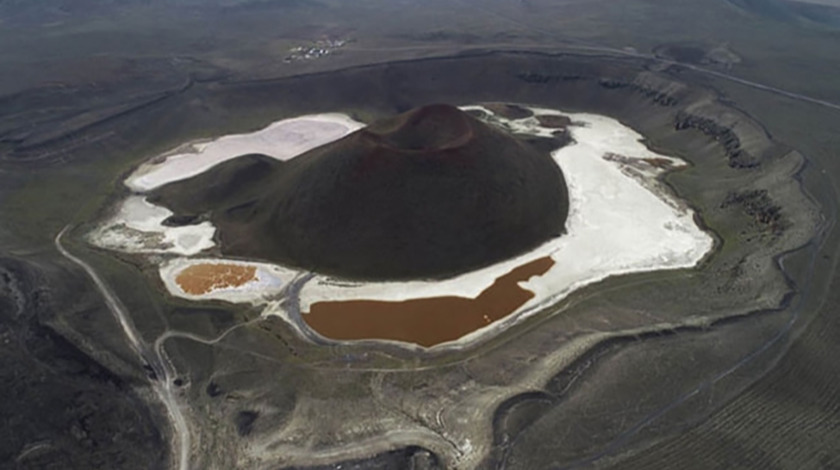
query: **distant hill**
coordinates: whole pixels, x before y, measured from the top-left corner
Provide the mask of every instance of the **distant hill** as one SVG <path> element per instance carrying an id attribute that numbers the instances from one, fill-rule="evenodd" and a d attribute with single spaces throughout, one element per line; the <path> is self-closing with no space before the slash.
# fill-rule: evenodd
<path id="1" fill-rule="evenodd" d="M 783 22 L 804 21 L 834 27 L 840 27 L 840 1 L 836 0 L 729 0 L 729 2 L 745 10 L 761 16 Z"/>
<path id="2" fill-rule="evenodd" d="M 193 178 L 161 187 L 152 196 L 154 201 L 169 207 L 185 221 L 206 213 L 219 229 L 222 249 L 225 254 L 268 260 L 347 277 L 380 279 L 444 277 L 477 268 L 516 255 L 562 233 L 568 209 L 567 193 L 562 173 L 547 151 L 490 126 L 449 105 L 430 105 L 384 120 L 284 163 L 257 154 L 234 159 Z"/>
<path id="3" fill-rule="evenodd" d="M 283 9 L 313 7 L 322 5 L 318 0 L 0 0 L 0 19 L 11 23 L 32 24 L 44 24 L 71 19 L 76 20 L 85 20 L 112 14 L 135 7 L 158 7 L 167 9 L 173 13 L 180 8 L 190 8 L 193 14 L 195 8 L 212 9 L 240 8 L 275 9 Z"/>

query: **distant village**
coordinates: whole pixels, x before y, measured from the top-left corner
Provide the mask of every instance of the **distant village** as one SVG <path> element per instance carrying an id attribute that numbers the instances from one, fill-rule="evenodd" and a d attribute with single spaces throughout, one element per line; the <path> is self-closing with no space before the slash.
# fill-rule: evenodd
<path id="1" fill-rule="evenodd" d="M 323 39 L 315 41 L 309 45 L 303 45 L 294 47 L 289 50 L 290 54 L 285 57 L 283 62 L 288 63 L 305 60 L 312 60 L 328 56 L 348 43 L 350 40 L 342 39 Z"/>

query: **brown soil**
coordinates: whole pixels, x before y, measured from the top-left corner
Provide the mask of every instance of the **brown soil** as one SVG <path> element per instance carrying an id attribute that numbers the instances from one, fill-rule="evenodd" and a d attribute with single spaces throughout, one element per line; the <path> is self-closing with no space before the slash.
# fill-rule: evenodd
<path id="1" fill-rule="evenodd" d="M 533 112 L 526 108 L 517 105 L 504 103 L 483 103 L 482 106 L 494 113 L 507 119 L 521 119 L 533 116 Z"/>
<path id="2" fill-rule="evenodd" d="M 309 314 L 303 315 L 304 321 L 318 333 L 328 338 L 345 340 L 364 339 L 384 339 L 415 343 L 427 347 L 457 339 L 510 314 L 533 297 L 533 293 L 520 287 L 517 283 L 545 273 L 555 262 L 549 257 L 544 257 L 518 267 L 500 277 L 475 299 L 453 296 L 448 296 L 397 301 L 382 301 L 360 300 L 333 302 L 319 302 L 312 304 Z"/>
<path id="3" fill-rule="evenodd" d="M 536 117 L 539 123 L 542 127 L 551 128 L 560 128 L 564 129 L 571 124 L 571 120 L 568 116 L 552 115 L 540 115 Z"/>
<path id="4" fill-rule="evenodd" d="M 669 169 L 673 166 L 673 162 L 671 160 L 663 158 L 645 158 L 644 161 L 654 167 L 661 169 Z"/>
<path id="5" fill-rule="evenodd" d="M 231 264 L 211 263 L 205 263 L 191 266 L 181 271 L 177 276 L 175 280 L 184 292 L 194 295 L 206 294 L 214 290 L 230 287 L 238 287 L 254 279 L 256 275 L 256 267 Z"/>

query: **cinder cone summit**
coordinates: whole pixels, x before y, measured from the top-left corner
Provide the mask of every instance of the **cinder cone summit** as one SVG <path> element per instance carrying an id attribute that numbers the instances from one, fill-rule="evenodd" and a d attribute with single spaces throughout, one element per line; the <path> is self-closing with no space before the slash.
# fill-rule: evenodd
<path id="1" fill-rule="evenodd" d="M 391 118 L 380 120 L 339 140 L 310 151 L 285 163 L 254 155 L 235 159 L 196 177 L 160 188 L 155 197 L 179 214 L 193 215 L 208 212 L 219 230 L 222 249 L 226 254 L 267 260 L 349 278 L 382 279 L 433 278 L 447 277 L 510 258 L 562 233 L 568 210 L 568 196 L 562 173 L 549 154 L 509 134 L 484 123 L 453 106 L 438 104 L 417 108 Z"/>

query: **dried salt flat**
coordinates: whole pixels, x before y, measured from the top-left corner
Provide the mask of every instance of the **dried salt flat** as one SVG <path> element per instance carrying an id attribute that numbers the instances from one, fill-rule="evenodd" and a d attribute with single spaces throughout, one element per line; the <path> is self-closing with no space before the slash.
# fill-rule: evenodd
<path id="1" fill-rule="evenodd" d="M 169 209 L 149 203 L 144 196 L 133 195 L 121 202 L 117 211 L 113 216 L 101 224 L 88 235 L 88 240 L 95 245 L 103 248 L 132 253 L 165 253 L 186 256 L 191 256 L 214 246 L 213 236 L 216 230 L 210 222 L 204 222 L 194 225 L 171 227 L 163 225 L 163 221 L 173 214 Z"/>
<path id="2" fill-rule="evenodd" d="M 281 160 L 287 160 L 314 148 L 336 140 L 364 126 L 360 123 L 343 114 L 335 113 L 310 115 L 278 121 L 261 130 L 250 133 L 224 136 L 210 141 L 193 143 L 177 148 L 164 158 L 160 157 L 141 165 L 124 183 L 135 192 L 146 192 L 168 183 L 188 178 L 200 174 L 218 164 L 242 155 L 253 153 L 259 153 Z"/>
<path id="3" fill-rule="evenodd" d="M 318 146 L 338 139 L 364 125 L 343 114 L 329 113 L 304 116 L 278 121 L 261 130 L 249 134 L 229 135 L 207 142 L 187 145 L 188 151 L 157 158 L 140 166 L 125 182 L 128 187 L 140 192 L 151 190 L 167 183 L 195 176 L 222 162 L 248 153 L 262 153 L 281 160 L 287 160 Z M 162 222 L 173 214 L 168 209 L 151 204 L 143 196 L 133 195 L 121 202 L 115 215 L 98 226 L 88 237 L 89 242 L 103 248 L 133 253 L 168 254 L 191 256 L 216 246 L 213 240 L 215 229 L 210 222 L 176 227 L 165 226 Z"/>
<path id="4" fill-rule="evenodd" d="M 172 295 L 193 300 L 222 300 L 235 303 L 249 303 L 255 305 L 265 304 L 282 293 L 286 285 L 298 275 L 298 271 L 267 263 L 211 258 L 176 258 L 163 263 L 160 267 L 159 274 L 168 292 Z M 239 286 L 217 287 L 206 293 L 198 294 L 193 294 L 189 292 L 177 281 L 178 275 L 188 268 L 202 265 L 220 265 L 254 267 L 255 271 L 253 278 Z"/>
<path id="5" fill-rule="evenodd" d="M 536 115 L 566 115 L 575 123 L 568 128 L 575 142 L 554 152 L 552 156 L 564 172 L 569 193 L 570 207 L 566 234 L 547 242 L 530 252 L 494 265 L 442 281 L 377 282 L 357 283 L 317 276 L 300 291 L 301 312 L 308 312 L 313 303 L 324 301 L 369 300 L 395 301 L 438 296 L 457 296 L 475 298 L 498 277 L 521 265 L 545 256 L 551 256 L 556 263 L 548 272 L 520 284 L 536 295 L 516 312 L 532 312 L 539 306 L 559 300 L 578 288 L 613 275 L 664 269 L 688 268 L 695 265 L 713 248 L 713 239 L 694 223 L 694 212 L 655 179 L 666 167 L 675 168 L 686 166 L 681 160 L 652 152 L 641 143 L 642 136 L 614 119 L 599 115 L 532 108 Z M 546 136 L 557 130 L 542 127 L 534 116 L 512 121 L 481 107 L 467 107 L 463 109 L 481 109 L 492 116 L 491 121 L 515 132 Z"/>

